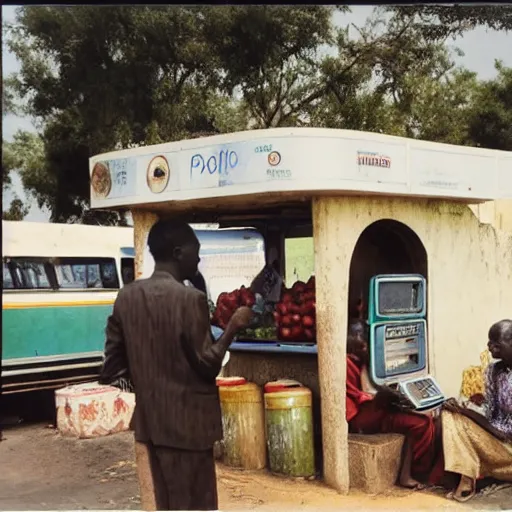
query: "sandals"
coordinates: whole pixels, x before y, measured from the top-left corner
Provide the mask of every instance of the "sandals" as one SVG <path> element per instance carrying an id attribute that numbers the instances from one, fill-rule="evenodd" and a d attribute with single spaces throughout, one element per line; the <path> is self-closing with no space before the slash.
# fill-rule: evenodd
<path id="1" fill-rule="evenodd" d="M 468 501 L 473 498 L 476 494 L 476 483 L 474 479 L 465 476 L 461 476 L 460 482 L 456 490 L 450 492 L 445 496 L 449 499 L 453 499 L 456 501 L 463 503 Z M 464 482 L 469 482 L 471 487 L 469 491 L 467 489 L 459 491 L 459 489 Z"/>

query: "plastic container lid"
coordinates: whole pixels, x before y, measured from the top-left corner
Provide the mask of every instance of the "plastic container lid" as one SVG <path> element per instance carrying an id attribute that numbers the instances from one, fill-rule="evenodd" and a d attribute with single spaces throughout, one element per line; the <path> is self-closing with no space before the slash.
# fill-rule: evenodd
<path id="1" fill-rule="evenodd" d="M 217 376 L 216 381 L 217 386 L 239 386 L 247 383 L 246 379 L 242 377 L 218 377 Z"/>
<path id="2" fill-rule="evenodd" d="M 279 379 L 279 380 L 267 383 L 264 387 L 264 393 L 272 393 L 279 392 L 287 390 L 291 388 L 299 388 L 304 386 L 301 383 L 295 380 L 289 379 Z"/>
<path id="3" fill-rule="evenodd" d="M 236 385 L 218 386 L 221 404 L 233 403 L 242 404 L 253 404 L 258 403 L 263 406 L 263 394 L 261 388 L 254 383 L 250 382 L 247 382 L 240 385 Z"/>
<path id="4" fill-rule="evenodd" d="M 304 407 L 312 407 L 312 392 L 308 388 L 302 387 L 294 387 L 292 388 L 288 388 L 278 391 L 264 394 L 264 405 L 266 410 L 286 410 Z"/>

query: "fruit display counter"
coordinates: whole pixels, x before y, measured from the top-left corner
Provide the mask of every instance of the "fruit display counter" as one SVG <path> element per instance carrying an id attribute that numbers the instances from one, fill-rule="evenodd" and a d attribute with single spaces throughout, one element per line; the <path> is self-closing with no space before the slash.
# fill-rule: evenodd
<path id="1" fill-rule="evenodd" d="M 306 283 L 297 280 L 289 289 L 283 284 L 273 301 L 263 297 L 253 290 L 253 285 L 249 288 L 244 287 L 228 292 L 221 293 L 218 298 L 215 309 L 211 317 L 211 324 L 219 328 L 224 329 L 235 310 L 241 306 L 252 307 L 257 313 L 253 326 L 240 333 L 235 343 L 231 346 L 231 350 L 238 351 L 295 351 L 307 353 L 315 353 L 316 345 L 316 324 L 315 279 L 313 275 Z"/>

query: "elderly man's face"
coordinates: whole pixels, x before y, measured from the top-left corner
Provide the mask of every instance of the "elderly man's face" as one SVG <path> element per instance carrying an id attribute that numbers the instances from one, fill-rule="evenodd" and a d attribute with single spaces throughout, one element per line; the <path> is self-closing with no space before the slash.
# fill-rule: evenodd
<path id="1" fill-rule="evenodd" d="M 505 336 L 501 335 L 493 339 L 489 339 L 488 344 L 488 348 L 491 354 L 494 359 L 500 359 L 504 360 L 508 362 L 512 362 L 512 340 L 508 339 Z"/>

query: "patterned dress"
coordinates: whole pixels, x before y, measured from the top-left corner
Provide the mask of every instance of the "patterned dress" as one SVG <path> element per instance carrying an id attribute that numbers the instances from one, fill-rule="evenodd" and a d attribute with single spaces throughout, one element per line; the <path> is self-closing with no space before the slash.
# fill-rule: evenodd
<path id="1" fill-rule="evenodd" d="M 443 435 L 444 469 L 450 472 L 456 473 L 475 479 L 482 477 L 492 477 L 503 481 L 512 482 L 512 441 L 501 441 L 478 425 L 465 415 L 442 411 Z M 485 415 L 492 426 L 504 433 L 512 436 L 512 372 L 504 367 L 503 363 L 499 362 L 489 365 L 486 371 L 485 408 Z"/>

